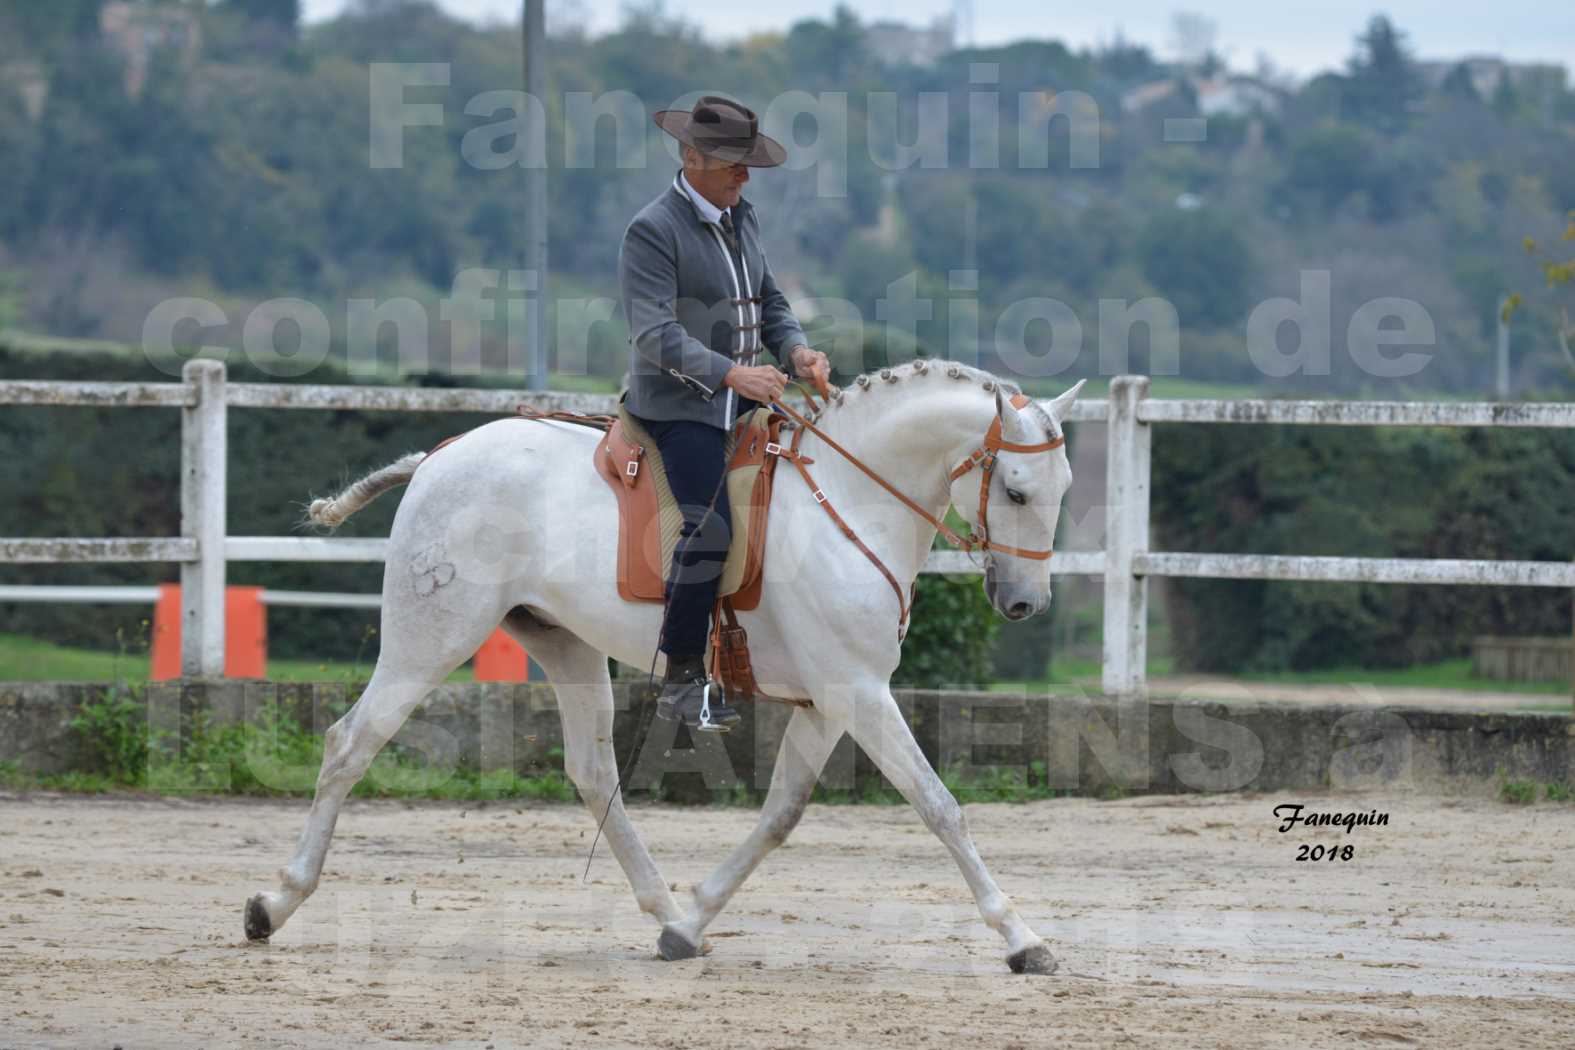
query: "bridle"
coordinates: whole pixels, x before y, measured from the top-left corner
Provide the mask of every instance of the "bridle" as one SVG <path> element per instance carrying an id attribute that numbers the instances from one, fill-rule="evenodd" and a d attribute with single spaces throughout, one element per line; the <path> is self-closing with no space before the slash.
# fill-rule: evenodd
<path id="1" fill-rule="evenodd" d="M 1064 436 L 1031 445 L 1004 441 L 1002 416 L 997 412 L 979 446 L 948 473 L 948 482 L 953 482 L 978 466 L 981 476 L 977 532 L 963 537 L 920 504 L 896 488 L 814 424 L 810 419 L 779 401 L 770 406 L 798 424 L 790 447 L 768 444 L 765 451 L 793 462 L 817 501 L 844 533 L 883 574 L 899 597 L 899 638 L 905 633 L 910 602 L 893 574 L 840 517 L 806 468 L 813 460 L 800 454 L 799 447 L 806 432 L 813 434 L 932 526 L 953 546 L 966 552 L 976 551 L 997 552 L 1033 560 L 1049 560 L 1054 550 L 1026 550 L 990 540 L 987 517 L 989 490 L 999 452 L 1039 453 L 1063 446 Z M 1014 394 L 1009 400 L 1014 409 L 1021 409 L 1032 402 L 1026 395 Z M 816 377 L 821 397 L 829 403 L 829 389 Z M 801 385 L 812 412 L 815 406 L 808 389 Z"/>
<path id="2" fill-rule="evenodd" d="M 948 474 L 949 481 L 955 481 L 977 466 L 981 468 L 981 479 L 978 515 L 980 538 L 976 540 L 972 537 L 958 544 L 965 550 L 981 549 L 989 551 L 997 551 L 1032 560 L 1047 560 L 1054 554 L 1052 549 L 1033 551 L 997 543 L 989 539 L 987 517 L 988 494 L 999 451 L 1026 453 L 1046 452 L 1065 445 L 1065 437 L 1057 437 L 1045 442 L 1029 445 L 1004 441 L 1002 437 L 1003 421 L 998 412 L 987 431 L 983 443 Z M 1031 399 L 1021 394 L 1014 394 L 1009 400 L 1014 409 L 1022 409 L 1031 403 Z"/>

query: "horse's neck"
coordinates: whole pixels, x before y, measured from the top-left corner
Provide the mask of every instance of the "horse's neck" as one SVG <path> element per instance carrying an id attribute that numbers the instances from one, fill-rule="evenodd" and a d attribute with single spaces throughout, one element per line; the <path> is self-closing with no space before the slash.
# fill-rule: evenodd
<path id="1" fill-rule="evenodd" d="M 975 384 L 948 384 L 938 378 L 909 377 L 897 384 L 848 393 L 846 403 L 827 412 L 819 427 L 893 487 L 940 519 L 949 505 L 948 471 L 981 441 L 994 414 L 994 398 Z M 916 575 L 928 554 L 936 529 L 812 434 L 805 437 L 805 452 L 814 457 L 815 479 L 845 519 L 905 584 Z"/>

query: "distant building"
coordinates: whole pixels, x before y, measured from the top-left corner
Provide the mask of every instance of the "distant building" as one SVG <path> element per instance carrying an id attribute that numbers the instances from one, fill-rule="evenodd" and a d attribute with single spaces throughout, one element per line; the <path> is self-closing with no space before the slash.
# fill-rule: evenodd
<path id="1" fill-rule="evenodd" d="M 928 28 L 919 27 L 893 21 L 877 21 L 865 26 L 865 40 L 872 54 L 885 65 L 931 66 L 956 47 L 956 29 L 953 17 L 949 15 L 934 19 Z"/>
<path id="2" fill-rule="evenodd" d="M 1126 91 L 1121 97 L 1121 107 L 1124 112 L 1135 113 L 1167 99 L 1173 98 L 1179 91 L 1179 82 L 1173 78 L 1149 82 Z"/>
<path id="3" fill-rule="evenodd" d="M 1246 116 L 1277 113 L 1281 106 L 1284 92 L 1255 77 L 1240 75 L 1224 75 L 1211 78 L 1188 76 L 1185 81 L 1195 96 L 1199 113 L 1204 116 Z M 1123 112 L 1135 113 L 1168 99 L 1176 97 L 1181 90 L 1182 81 L 1176 78 L 1148 82 L 1124 93 L 1121 101 Z"/>
<path id="4" fill-rule="evenodd" d="M 201 28 L 197 12 L 187 7 L 174 5 L 146 5 L 125 0 L 113 0 L 101 8 L 99 27 L 102 36 L 125 60 L 125 88 L 128 95 L 135 97 L 141 94 L 153 56 L 162 50 L 175 54 L 182 65 L 188 67 L 196 61 L 201 48 Z"/>
<path id="5" fill-rule="evenodd" d="M 1437 90 L 1455 68 L 1463 65 L 1479 98 L 1490 101 L 1506 77 L 1512 88 L 1528 98 L 1539 102 L 1555 98 L 1564 91 L 1568 72 L 1563 65 L 1552 63 L 1511 63 L 1497 56 L 1475 55 L 1455 59 L 1420 61 L 1415 65 L 1424 83 L 1431 89 Z"/>

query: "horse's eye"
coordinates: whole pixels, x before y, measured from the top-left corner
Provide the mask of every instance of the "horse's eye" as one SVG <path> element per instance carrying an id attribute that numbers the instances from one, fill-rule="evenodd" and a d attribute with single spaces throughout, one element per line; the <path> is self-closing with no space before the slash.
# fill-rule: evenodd
<path id="1" fill-rule="evenodd" d="M 1014 504 L 1021 505 L 1026 504 L 1026 497 L 1019 491 L 1011 488 L 1007 488 L 1007 494 L 1009 498 Z"/>

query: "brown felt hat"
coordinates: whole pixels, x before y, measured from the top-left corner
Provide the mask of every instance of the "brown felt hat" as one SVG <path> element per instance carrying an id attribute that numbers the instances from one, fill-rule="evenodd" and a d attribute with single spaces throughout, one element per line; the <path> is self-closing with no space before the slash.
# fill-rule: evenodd
<path id="1" fill-rule="evenodd" d="M 665 110 L 654 113 L 653 121 L 666 132 L 702 153 L 732 163 L 755 167 L 780 166 L 786 159 L 786 150 L 777 141 L 759 132 L 756 113 L 739 103 L 720 96 L 702 96 L 691 111 Z"/>

